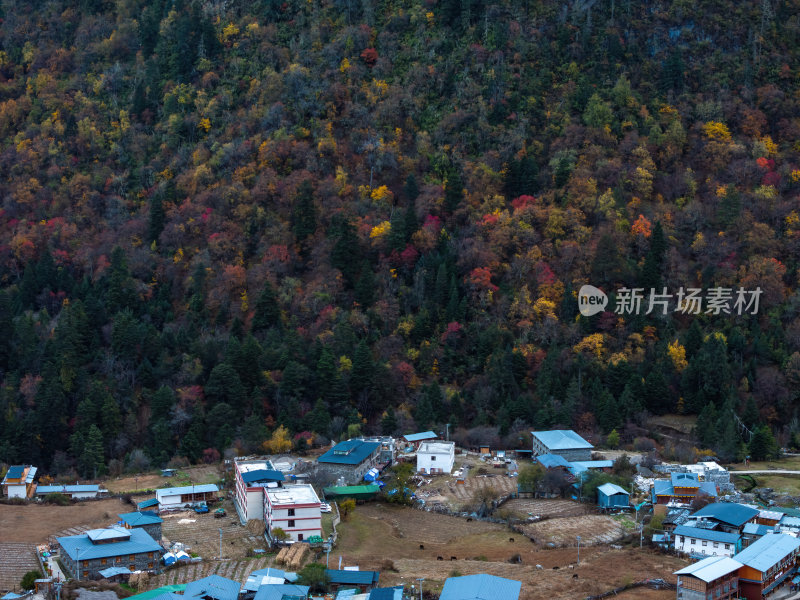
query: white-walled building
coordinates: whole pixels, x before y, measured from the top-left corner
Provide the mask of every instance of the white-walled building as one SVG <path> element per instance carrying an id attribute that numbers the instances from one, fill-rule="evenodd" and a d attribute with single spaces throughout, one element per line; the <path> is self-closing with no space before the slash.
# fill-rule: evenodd
<path id="1" fill-rule="evenodd" d="M 178 509 L 191 506 L 192 504 L 203 501 L 212 501 L 216 500 L 219 489 L 217 485 L 213 484 L 199 484 L 195 485 L 157 489 L 155 493 L 158 502 L 159 510 L 163 510 Z"/>
<path id="2" fill-rule="evenodd" d="M 68 496 L 74 500 L 79 500 L 96 498 L 102 492 L 107 492 L 107 490 L 100 490 L 99 485 L 95 484 L 75 485 L 41 485 L 37 486 L 35 494 L 39 497 L 43 497 L 53 493 L 58 493 Z"/>
<path id="3" fill-rule="evenodd" d="M 297 541 L 307 540 L 310 536 L 322 536 L 321 515 L 321 507 L 319 498 L 310 484 L 289 485 L 281 488 L 264 488 L 264 519 L 268 533 L 278 527 L 286 532 L 292 540 Z"/>
<path id="4" fill-rule="evenodd" d="M 275 469 L 271 461 L 264 459 L 256 460 L 234 460 L 234 467 L 235 480 L 234 501 L 240 520 L 243 524 L 252 519 L 264 520 L 264 488 L 278 488 L 284 480 L 283 473 Z"/>
<path id="5" fill-rule="evenodd" d="M 419 447 L 417 453 L 417 472 L 428 474 L 451 474 L 454 465 L 455 447 L 455 442 L 439 442 L 422 442 Z"/>
<path id="6" fill-rule="evenodd" d="M 683 525 L 676 528 L 674 532 L 675 550 L 680 553 L 687 554 L 693 557 L 710 556 L 723 556 L 730 557 L 735 555 L 740 547 L 740 538 L 738 534 Z"/>
<path id="7" fill-rule="evenodd" d="M 19 498 L 26 499 L 32 496 L 36 487 L 34 481 L 37 471 L 37 467 L 29 465 L 16 465 L 9 468 L 1 484 L 5 495 L 10 498 Z"/>

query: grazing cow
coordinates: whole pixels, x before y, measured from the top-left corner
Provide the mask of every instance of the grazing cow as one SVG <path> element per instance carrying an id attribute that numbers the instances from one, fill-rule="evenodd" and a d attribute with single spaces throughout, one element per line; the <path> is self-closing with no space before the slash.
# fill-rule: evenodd
<path id="1" fill-rule="evenodd" d="M 443 557 L 441 556 L 437 556 L 437 560 L 440 561 L 444 560 L 443 559 Z"/>
<path id="2" fill-rule="evenodd" d="M 424 545 L 422 544 L 420 544 L 419 547 L 420 550 L 424 550 Z"/>
<path id="3" fill-rule="evenodd" d="M 509 542 L 513 542 L 515 541 L 513 537 L 510 537 L 509 540 Z"/>
<path id="4" fill-rule="evenodd" d="M 578 579 L 578 577 L 579 577 L 577 573 L 576 573 L 572 575 L 573 580 L 574 579 Z"/>
<path id="5" fill-rule="evenodd" d="M 551 568 L 554 570 L 559 570 L 560 567 L 559 566 L 555 566 Z"/>
<path id="6" fill-rule="evenodd" d="M 457 560 L 457 557 L 453 556 L 451 556 L 450 559 L 452 561 Z"/>

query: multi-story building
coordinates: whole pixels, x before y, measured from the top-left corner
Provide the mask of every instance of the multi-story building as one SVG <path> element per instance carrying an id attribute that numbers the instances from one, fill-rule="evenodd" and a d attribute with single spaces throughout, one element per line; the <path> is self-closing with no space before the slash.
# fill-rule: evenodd
<path id="1" fill-rule="evenodd" d="M 455 442 L 440 442 L 422 442 L 417 451 L 417 472 L 428 474 L 450 474 L 454 466 Z"/>
<path id="2" fill-rule="evenodd" d="M 674 532 L 675 550 L 680 553 L 687 554 L 693 557 L 708 556 L 734 556 L 741 546 L 741 541 L 739 533 L 731 533 L 710 528 L 682 525 L 675 528 Z"/>
<path id="3" fill-rule="evenodd" d="M 102 577 L 99 572 L 110 567 L 127 567 L 130 571 L 158 569 L 160 555 L 163 549 L 147 532 L 140 528 L 130 529 L 111 527 L 113 528 L 91 530 L 81 535 L 56 538 L 60 548 L 61 561 L 66 569 L 77 579 L 90 579 Z"/>
<path id="4" fill-rule="evenodd" d="M 733 558 L 743 565 L 738 571 L 739 579 L 739 592 L 741 596 L 750 600 L 761 600 L 768 597 L 778 589 L 790 583 L 797 571 L 798 554 L 800 554 L 800 540 L 790 535 L 772 533 L 765 535 L 752 543 Z"/>
<path id="5" fill-rule="evenodd" d="M 243 524 L 247 521 L 254 519 L 263 520 L 264 488 L 278 488 L 284 480 L 284 474 L 274 468 L 273 464 L 267 459 L 234 460 L 235 485 L 234 490 L 234 504 L 240 519 Z"/>
<path id="6" fill-rule="evenodd" d="M 274 529 L 279 528 L 289 535 L 293 541 L 302 541 L 314 536 L 322 536 L 321 517 L 321 503 L 311 484 L 299 484 L 286 486 L 279 488 L 264 488 L 263 514 L 268 536 Z"/>
<path id="7" fill-rule="evenodd" d="M 372 468 L 380 463 L 381 443 L 355 439 L 351 439 L 337 444 L 317 459 L 318 467 L 324 472 L 334 479 L 342 478 L 348 484 L 358 484 L 363 481 L 364 475 Z"/>
<path id="8" fill-rule="evenodd" d="M 743 565 L 736 560 L 725 556 L 711 556 L 686 567 L 676 572 L 677 578 L 677 600 L 706 600 L 710 598 L 717 600 L 726 600 L 738 598 L 738 571 Z"/>
<path id="9" fill-rule="evenodd" d="M 201 484 L 195 485 L 157 489 L 155 493 L 158 501 L 159 510 L 165 510 L 178 509 L 190 506 L 195 503 L 205 501 L 207 502 L 216 500 L 219 489 L 217 485 L 213 484 Z"/>
<path id="10" fill-rule="evenodd" d="M 699 495 L 706 495 L 716 498 L 718 494 L 716 484 L 712 482 L 700 482 L 696 473 L 671 473 L 669 480 L 655 480 L 651 489 L 652 501 L 655 504 L 688 505 Z"/>
<path id="11" fill-rule="evenodd" d="M 569 462 L 578 461 L 590 461 L 593 446 L 573 430 L 554 430 L 546 431 L 532 432 L 532 448 L 534 457 L 545 454 L 552 454 L 561 456 Z"/>
<path id="12" fill-rule="evenodd" d="M 2 482 L 3 491 L 6 496 L 10 498 L 19 498 L 26 499 L 33 496 L 35 488 L 34 480 L 38 468 L 30 465 L 16 465 L 9 468 Z"/>

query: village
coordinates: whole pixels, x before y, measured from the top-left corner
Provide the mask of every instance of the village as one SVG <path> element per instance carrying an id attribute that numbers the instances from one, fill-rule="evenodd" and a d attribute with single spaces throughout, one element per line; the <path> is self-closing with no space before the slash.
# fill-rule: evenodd
<path id="1" fill-rule="evenodd" d="M 101 591 L 103 600 L 128 597 L 138 600 L 241 600 L 354 599 L 525 600 L 535 598 L 599 598 L 614 594 L 623 598 L 731 599 L 794 598 L 800 582 L 800 510 L 781 506 L 766 490 L 736 489 L 733 472 L 710 460 L 686 465 L 661 463 L 652 452 L 597 449 L 574 430 L 530 431 L 530 447 L 507 450 L 481 446 L 462 448 L 433 430 L 394 437 L 364 437 L 339 442 L 315 456 L 241 456 L 213 465 L 142 474 L 99 482 L 67 484 L 37 481 L 36 465 L 4 466 L 0 515 L 0 591 L 2 600 L 79 597 Z M 753 480 L 743 472 L 735 481 Z"/>

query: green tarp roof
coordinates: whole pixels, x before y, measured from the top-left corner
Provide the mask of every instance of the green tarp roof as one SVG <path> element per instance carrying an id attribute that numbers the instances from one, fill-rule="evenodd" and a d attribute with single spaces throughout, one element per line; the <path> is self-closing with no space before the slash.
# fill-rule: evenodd
<path id="1" fill-rule="evenodd" d="M 337 486 L 324 488 L 323 491 L 326 497 L 347 496 L 364 496 L 373 495 L 380 491 L 380 486 L 376 485 L 359 485 L 357 486 Z"/>
<path id="2" fill-rule="evenodd" d="M 129 597 L 127 600 L 149 600 L 158 596 L 164 593 L 173 592 L 183 592 L 187 586 L 187 584 L 174 584 L 161 587 Z"/>

